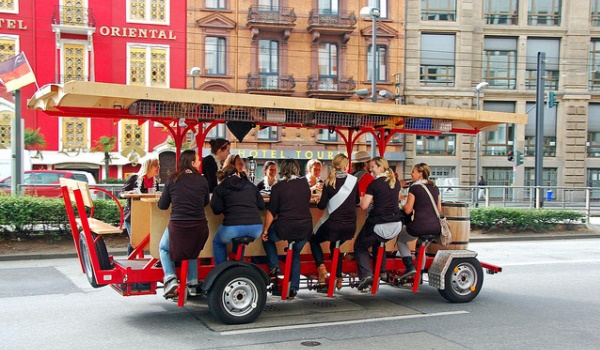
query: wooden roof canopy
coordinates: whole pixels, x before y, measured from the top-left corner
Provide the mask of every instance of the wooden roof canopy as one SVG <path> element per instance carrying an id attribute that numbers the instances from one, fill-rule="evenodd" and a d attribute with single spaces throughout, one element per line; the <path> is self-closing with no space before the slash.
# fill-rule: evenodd
<path id="1" fill-rule="evenodd" d="M 200 122 L 225 121 L 244 121 L 259 125 L 281 125 L 303 127 L 367 130 L 384 129 L 397 132 L 435 134 L 446 132 L 474 134 L 490 126 L 507 123 L 527 124 L 527 115 L 523 114 L 443 108 L 412 105 L 380 104 L 366 102 L 329 100 L 306 98 L 257 95 L 168 88 L 158 88 L 94 82 L 68 82 L 64 84 L 51 84 L 41 87 L 28 102 L 28 108 L 45 112 L 49 115 L 150 120 L 182 119 Z"/>

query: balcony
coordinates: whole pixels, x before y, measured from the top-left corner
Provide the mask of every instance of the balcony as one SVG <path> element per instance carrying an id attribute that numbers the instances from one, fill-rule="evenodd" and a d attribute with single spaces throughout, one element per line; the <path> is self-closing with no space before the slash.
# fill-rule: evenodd
<path id="1" fill-rule="evenodd" d="M 277 95 L 284 96 L 291 96 L 294 91 L 296 84 L 293 75 L 282 76 L 269 74 L 270 75 L 248 73 L 247 82 L 247 92 L 253 94 Z"/>
<path id="2" fill-rule="evenodd" d="M 341 11 L 337 12 L 325 11 L 313 9 L 309 14 L 308 26 L 308 30 L 313 36 L 313 41 L 318 40 L 320 34 L 340 35 L 344 36 L 344 44 L 348 41 L 352 32 L 356 29 L 357 18 L 354 12 Z"/>
<path id="3" fill-rule="evenodd" d="M 343 77 L 321 76 L 313 75 L 308 77 L 307 90 L 307 95 L 312 98 L 337 99 L 345 99 L 353 95 L 356 85 L 356 84 L 352 77 Z"/>
<path id="4" fill-rule="evenodd" d="M 90 34 L 95 31 L 96 23 L 92 10 L 90 8 L 78 6 L 54 6 L 54 10 L 52 16 L 52 27 L 54 32 L 77 34 Z"/>
<path id="5" fill-rule="evenodd" d="M 271 7 L 254 5 L 250 7 L 248 11 L 247 22 L 247 27 L 252 33 L 253 40 L 255 39 L 259 32 L 282 32 L 284 35 L 284 39 L 287 40 L 295 24 L 297 18 L 293 8 L 283 7 Z"/>

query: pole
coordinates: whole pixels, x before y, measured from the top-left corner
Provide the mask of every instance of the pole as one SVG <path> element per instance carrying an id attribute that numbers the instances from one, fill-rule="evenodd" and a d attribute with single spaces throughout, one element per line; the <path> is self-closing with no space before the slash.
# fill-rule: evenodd
<path id="1" fill-rule="evenodd" d="M 475 168 L 475 194 L 474 192 L 475 198 L 474 203 L 477 208 L 479 204 L 479 193 L 478 195 L 479 190 L 478 186 L 479 182 L 479 167 L 480 169 L 479 160 L 480 156 L 479 152 L 480 144 L 480 132 L 478 131 L 476 135 L 475 146 L 476 155 L 475 153 L 476 161 Z M 476 89 L 476 108 L 478 112 L 480 109 L 480 89 Z"/>
<path id="2" fill-rule="evenodd" d="M 376 87 L 376 70 L 377 66 L 376 61 L 376 17 L 374 14 L 372 17 L 372 94 L 371 99 L 372 97 L 372 102 L 377 102 Z"/>
<path id="3" fill-rule="evenodd" d="M 11 165 L 11 190 L 12 196 L 20 196 L 20 190 L 19 186 L 22 182 L 23 176 L 23 164 L 22 160 L 23 156 L 23 132 L 21 114 L 21 92 L 19 88 L 13 92 L 15 107 L 15 114 L 11 131 L 11 152 L 12 156 Z"/>
<path id="4" fill-rule="evenodd" d="M 544 137 L 544 111 L 545 81 L 544 77 L 545 73 L 545 52 L 538 52 L 537 62 L 536 101 L 536 133 L 535 137 L 536 143 L 535 150 L 535 178 L 536 198 L 537 208 L 543 208 L 543 190 L 538 186 L 542 186 L 543 170 L 543 159 Z"/>

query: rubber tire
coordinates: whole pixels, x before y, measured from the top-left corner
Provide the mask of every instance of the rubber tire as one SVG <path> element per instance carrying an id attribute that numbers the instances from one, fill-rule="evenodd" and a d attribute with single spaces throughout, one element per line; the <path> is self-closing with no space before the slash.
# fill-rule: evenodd
<path id="1" fill-rule="evenodd" d="M 84 234 L 80 232 L 79 240 L 79 244 L 84 271 L 88 281 L 93 288 L 99 288 L 107 285 L 105 284 L 100 284 L 96 281 L 96 277 L 92 267 L 91 258 L 87 243 Z M 107 270 L 111 269 L 111 266 L 106 246 L 102 238 L 101 238 L 96 241 L 95 246 L 96 252 L 101 270 Z M 92 238 L 95 239 L 97 235 L 92 234 Z"/>
<path id="2" fill-rule="evenodd" d="M 267 293 L 263 278 L 254 269 L 242 266 L 235 266 L 222 272 L 215 280 L 214 284 L 208 292 L 208 304 L 211 314 L 225 324 L 241 324 L 253 322 L 262 312 L 265 306 L 266 302 Z"/>
<path id="3" fill-rule="evenodd" d="M 448 269 L 445 275 L 445 289 L 437 289 L 443 298 L 452 303 L 464 303 L 472 301 L 480 292 L 483 282 L 484 275 L 480 262 L 475 258 L 457 258 L 452 260 Z"/>

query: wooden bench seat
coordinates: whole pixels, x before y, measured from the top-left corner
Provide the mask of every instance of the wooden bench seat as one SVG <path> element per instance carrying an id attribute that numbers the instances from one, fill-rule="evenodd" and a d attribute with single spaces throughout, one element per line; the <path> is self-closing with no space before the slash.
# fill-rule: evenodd
<path id="1" fill-rule="evenodd" d="M 124 231 L 118 227 L 109 224 L 97 219 L 93 218 L 88 218 L 88 223 L 90 227 L 91 232 L 99 235 L 110 234 L 119 234 Z M 78 217 L 76 220 L 78 225 L 81 226 L 81 221 Z"/>

